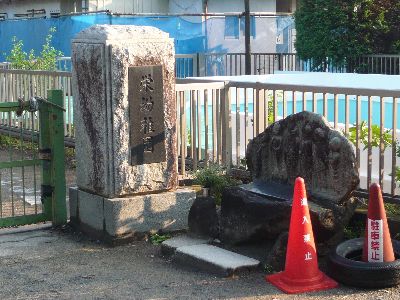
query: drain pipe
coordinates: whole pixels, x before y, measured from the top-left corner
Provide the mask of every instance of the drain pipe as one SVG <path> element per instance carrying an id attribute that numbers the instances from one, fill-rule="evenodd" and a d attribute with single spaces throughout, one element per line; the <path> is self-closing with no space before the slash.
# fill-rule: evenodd
<path id="1" fill-rule="evenodd" d="M 245 18 L 245 74 L 247 75 L 251 75 L 251 55 L 250 34 L 250 7 L 249 0 L 244 0 L 245 10 L 245 14 L 244 12 Z"/>

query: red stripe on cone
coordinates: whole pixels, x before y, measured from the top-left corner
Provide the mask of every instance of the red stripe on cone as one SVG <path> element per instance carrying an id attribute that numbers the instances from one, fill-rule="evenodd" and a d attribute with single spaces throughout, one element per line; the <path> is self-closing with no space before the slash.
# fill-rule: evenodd
<path id="1" fill-rule="evenodd" d="M 391 238 L 387 221 L 380 185 L 375 183 L 370 186 L 369 195 L 368 211 L 366 224 L 365 235 L 362 259 L 365 262 L 390 262 L 395 260 L 395 258 Z"/>
<path id="2" fill-rule="evenodd" d="M 307 200 L 305 187 L 303 178 L 298 177 L 295 182 L 288 242 L 286 257 L 285 270 L 275 274 L 266 276 L 266 280 L 270 282 L 283 291 L 289 294 L 329 289 L 337 286 L 338 284 L 319 270 L 316 250 Z"/>

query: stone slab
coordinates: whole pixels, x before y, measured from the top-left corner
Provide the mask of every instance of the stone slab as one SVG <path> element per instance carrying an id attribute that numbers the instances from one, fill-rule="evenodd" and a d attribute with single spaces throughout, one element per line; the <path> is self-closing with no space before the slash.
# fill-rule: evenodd
<path id="1" fill-rule="evenodd" d="M 163 255 L 171 255 L 175 253 L 176 249 L 180 247 L 197 245 L 202 244 L 206 244 L 210 241 L 206 239 L 197 238 L 188 236 L 189 235 L 180 235 L 182 236 L 177 236 L 169 239 L 165 241 L 161 244 L 161 251 Z"/>
<path id="2" fill-rule="evenodd" d="M 173 260 L 179 263 L 193 267 L 204 271 L 213 273 L 222 276 L 227 277 L 256 269 L 260 265 L 260 261 L 211 245 L 201 244 L 199 245 L 185 246 L 177 248 Z"/>
<path id="3" fill-rule="evenodd" d="M 167 34 L 155 28 L 143 26 L 107 25 L 95 25 L 80 32 L 72 42 L 73 85 L 75 105 L 74 114 L 76 133 L 77 181 L 78 188 L 109 198 L 122 197 L 141 193 L 166 191 L 177 187 L 176 114 L 174 64 L 174 44 Z M 128 68 L 139 66 L 162 66 L 163 111 L 164 119 L 163 126 L 165 157 L 162 162 L 137 165 L 131 165 L 131 146 L 129 134 L 131 123 L 130 116 Z"/>
<path id="4" fill-rule="evenodd" d="M 178 189 L 174 191 L 152 194 L 134 196 L 123 198 L 107 198 L 77 189 L 76 191 L 78 203 L 76 217 L 71 219 L 72 225 L 81 229 L 88 234 L 96 238 L 100 238 L 113 243 L 114 240 L 126 240 L 141 237 L 150 232 L 155 232 L 161 230 L 167 232 L 186 230 L 188 227 L 187 223 L 189 210 L 196 196 L 195 191 L 188 189 Z M 70 205 L 70 210 L 77 209 L 71 206 L 75 204 L 73 200 Z"/>

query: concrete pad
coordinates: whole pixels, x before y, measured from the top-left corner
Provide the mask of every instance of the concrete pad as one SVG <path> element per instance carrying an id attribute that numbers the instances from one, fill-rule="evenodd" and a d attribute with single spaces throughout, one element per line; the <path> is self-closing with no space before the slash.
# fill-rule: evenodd
<path id="1" fill-rule="evenodd" d="M 207 244 L 209 241 L 205 239 L 191 237 L 186 235 L 180 235 L 182 236 L 177 236 L 169 239 L 165 241 L 161 244 L 161 253 L 164 255 L 171 255 L 175 253 L 176 249 L 180 247 L 198 245 L 203 244 Z"/>
<path id="2" fill-rule="evenodd" d="M 188 215 L 190 208 L 196 196 L 194 191 L 189 189 L 176 189 L 178 190 L 159 193 L 133 196 L 122 198 L 104 199 L 104 210 L 105 230 L 108 235 L 113 236 L 122 236 L 131 234 L 151 232 L 160 230 L 167 231 L 175 231 L 187 229 Z"/>
<path id="3" fill-rule="evenodd" d="M 196 197 L 195 191 L 188 189 L 180 189 L 159 193 L 140 195 L 135 195 L 123 198 L 105 198 L 99 195 L 92 194 L 79 189 L 70 189 L 71 196 L 70 207 L 71 211 L 76 210 L 71 216 L 71 224 L 84 232 L 88 235 L 97 239 L 103 239 L 114 244 L 114 241 L 123 242 L 123 240 L 141 239 L 150 232 L 156 232 L 160 230 L 166 232 L 170 232 L 188 229 L 188 216 L 190 208 Z"/>
<path id="4" fill-rule="evenodd" d="M 257 260 L 211 245 L 201 244 L 199 245 L 185 246 L 177 248 L 173 259 L 177 262 L 205 271 L 213 273 L 218 275 L 227 277 L 244 272 L 254 270 L 259 266 L 260 262 Z"/>

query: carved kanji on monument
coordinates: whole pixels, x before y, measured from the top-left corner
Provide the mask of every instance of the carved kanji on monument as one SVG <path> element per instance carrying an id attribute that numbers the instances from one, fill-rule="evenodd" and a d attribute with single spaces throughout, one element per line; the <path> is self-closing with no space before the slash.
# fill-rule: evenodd
<path id="1" fill-rule="evenodd" d="M 139 67 L 130 67 L 128 73 L 129 89 L 130 123 L 131 165 L 137 165 L 161 162 L 166 160 L 164 142 L 165 138 L 164 127 L 163 95 L 162 78 L 162 66 L 141 66 Z"/>

